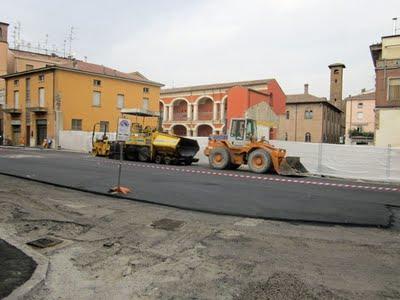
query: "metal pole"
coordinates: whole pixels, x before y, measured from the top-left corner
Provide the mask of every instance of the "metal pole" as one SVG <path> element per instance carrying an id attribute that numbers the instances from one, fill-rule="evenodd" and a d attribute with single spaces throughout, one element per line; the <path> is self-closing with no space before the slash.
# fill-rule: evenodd
<path id="1" fill-rule="evenodd" d="M 122 166 L 123 150 L 122 151 L 123 142 L 121 142 L 119 143 L 120 147 L 120 155 L 119 168 L 118 179 L 118 183 L 117 185 L 119 191 L 120 189 L 121 174 Z"/>
<path id="2" fill-rule="evenodd" d="M 386 174 L 387 178 L 389 181 L 391 174 L 391 144 L 388 144 L 387 153 L 387 157 Z"/>

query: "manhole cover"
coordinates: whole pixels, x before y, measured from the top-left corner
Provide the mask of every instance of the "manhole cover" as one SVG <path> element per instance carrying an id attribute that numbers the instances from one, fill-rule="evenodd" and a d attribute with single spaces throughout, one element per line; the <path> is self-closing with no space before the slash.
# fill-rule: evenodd
<path id="1" fill-rule="evenodd" d="M 164 218 L 153 222 L 151 225 L 153 228 L 167 230 L 172 231 L 182 226 L 185 223 L 182 221 Z"/>
<path id="2" fill-rule="evenodd" d="M 41 239 L 34 240 L 27 243 L 27 245 L 28 245 L 39 248 L 45 248 L 54 246 L 58 244 L 62 243 L 62 241 L 57 239 L 49 238 L 39 238 Z"/>

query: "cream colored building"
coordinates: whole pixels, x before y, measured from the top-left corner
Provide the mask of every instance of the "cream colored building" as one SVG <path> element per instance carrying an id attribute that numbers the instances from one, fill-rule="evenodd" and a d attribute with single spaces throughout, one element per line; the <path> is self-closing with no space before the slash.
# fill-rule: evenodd
<path id="1" fill-rule="evenodd" d="M 366 92 L 364 88 L 360 94 L 354 96 L 350 96 L 345 99 L 346 107 L 346 138 L 345 140 L 346 144 L 367 145 L 372 145 L 374 141 L 375 119 L 375 91 Z"/>
<path id="2" fill-rule="evenodd" d="M 381 43 L 371 45 L 370 50 L 375 68 L 376 78 L 376 94 L 375 145 L 381 147 L 393 147 L 400 148 L 400 35 L 395 35 L 391 36 L 386 36 L 381 38 Z"/>

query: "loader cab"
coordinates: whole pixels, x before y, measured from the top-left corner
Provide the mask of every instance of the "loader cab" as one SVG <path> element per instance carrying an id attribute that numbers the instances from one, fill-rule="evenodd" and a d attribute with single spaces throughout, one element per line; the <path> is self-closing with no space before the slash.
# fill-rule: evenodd
<path id="1" fill-rule="evenodd" d="M 256 124 L 255 120 L 249 119 L 231 119 L 230 128 L 228 136 L 228 140 L 231 144 L 236 145 L 243 145 L 249 142 L 253 139 L 256 139 L 257 135 L 257 131 Z"/>

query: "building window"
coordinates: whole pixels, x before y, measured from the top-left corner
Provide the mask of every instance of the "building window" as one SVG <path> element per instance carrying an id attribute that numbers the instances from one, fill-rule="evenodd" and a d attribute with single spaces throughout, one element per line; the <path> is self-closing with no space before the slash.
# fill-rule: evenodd
<path id="1" fill-rule="evenodd" d="M 363 112 L 357 112 L 357 120 L 362 120 L 363 118 Z"/>
<path id="2" fill-rule="evenodd" d="M 100 132 L 108 132 L 109 128 L 109 122 L 107 121 L 100 121 Z"/>
<path id="3" fill-rule="evenodd" d="M 17 79 L 15 80 L 14 81 L 14 86 L 18 86 L 19 84 L 19 80 Z"/>
<path id="4" fill-rule="evenodd" d="M 124 108 L 124 101 L 125 103 L 124 95 L 122 94 L 118 94 L 117 97 L 117 108 L 120 109 Z"/>
<path id="5" fill-rule="evenodd" d="M 38 76 L 39 83 L 40 82 L 44 82 L 45 76 L 46 75 L 42 74 Z"/>
<path id="6" fill-rule="evenodd" d="M 305 119 L 312 119 L 313 117 L 313 112 L 310 108 L 309 110 L 306 110 L 305 113 Z"/>
<path id="7" fill-rule="evenodd" d="M 71 130 L 75 130 L 79 131 L 82 130 L 82 119 L 72 119 L 71 126 Z"/>
<path id="8" fill-rule="evenodd" d="M 39 107 L 44 107 L 45 105 L 45 91 L 43 87 L 41 87 L 41 89 L 40 87 L 38 91 L 39 97 Z"/>
<path id="9" fill-rule="evenodd" d="M 148 110 L 149 108 L 149 98 L 143 98 L 143 104 L 142 108 L 145 110 Z"/>
<path id="10" fill-rule="evenodd" d="M 290 112 L 288 111 L 286 111 L 286 119 L 289 119 L 290 117 Z"/>
<path id="11" fill-rule="evenodd" d="M 144 93 L 149 93 L 149 88 L 148 87 L 144 87 L 143 90 Z"/>
<path id="12" fill-rule="evenodd" d="M 400 78 L 391 78 L 388 83 L 389 85 L 389 101 L 400 101 Z"/>
<path id="13" fill-rule="evenodd" d="M 101 105 L 101 92 L 97 91 L 93 91 L 92 105 L 98 107 L 102 106 Z"/>
<path id="14" fill-rule="evenodd" d="M 289 140 L 288 139 L 288 134 L 289 133 L 285 132 L 285 141 Z"/>
<path id="15" fill-rule="evenodd" d="M 334 71 L 334 75 L 335 73 L 336 75 L 339 74 L 339 70 L 337 69 L 335 69 Z"/>
<path id="16" fill-rule="evenodd" d="M 14 91 L 14 108 L 17 109 L 19 108 L 19 91 Z"/>
<path id="17" fill-rule="evenodd" d="M 311 135 L 308 131 L 305 135 L 305 142 L 311 142 Z"/>
<path id="18" fill-rule="evenodd" d="M 363 108 L 363 104 L 364 103 L 360 102 L 357 104 L 357 108 L 362 109 Z"/>
<path id="19" fill-rule="evenodd" d="M 97 79 L 93 80 L 93 85 L 98 87 L 101 86 L 101 80 L 95 80 Z"/>
<path id="20" fill-rule="evenodd" d="M 26 66 L 26 70 L 31 70 L 35 67 L 33 65 L 27 64 Z"/>

